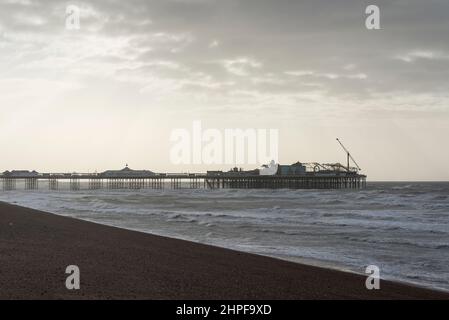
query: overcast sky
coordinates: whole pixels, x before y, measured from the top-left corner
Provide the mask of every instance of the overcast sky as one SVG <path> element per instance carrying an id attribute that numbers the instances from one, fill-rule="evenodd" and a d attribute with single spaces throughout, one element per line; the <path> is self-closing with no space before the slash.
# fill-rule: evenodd
<path id="1" fill-rule="evenodd" d="M 345 155 L 334 139 L 340 137 L 371 180 L 449 180 L 449 1 L 391 0 L 387 1 L 285 0 L 204 0 L 112 1 L 0 0 L 0 171 L 8 169 L 35 169 L 41 171 L 89 171 L 121 168 L 128 162 L 131 167 L 165 171 L 200 171 L 213 168 L 229 169 L 223 166 L 176 166 L 169 161 L 170 134 L 174 128 L 191 128 L 193 120 L 201 120 L 204 128 L 274 128 L 280 131 L 279 159 L 282 164 L 300 161 L 345 162 Z M 365 7 L 371 4 L 380 6 L 381 30 L 367 30 L 365 26 Z M 80 30 L 66 30 L 66 5 L 76 5 L 81 9 Z"/>

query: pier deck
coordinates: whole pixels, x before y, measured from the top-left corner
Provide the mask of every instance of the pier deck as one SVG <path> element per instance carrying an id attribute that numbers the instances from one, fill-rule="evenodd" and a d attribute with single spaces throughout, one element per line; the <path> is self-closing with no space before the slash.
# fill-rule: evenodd
<path id="1" fill-rule="evenodd" d="M 355 189 L 361 189 L 366 187 L 366 176 L 358 174 L 335 173 L 331 174 L 318 174 L 310 173 L 299 175 L 275 175 L 271 176 L 253 175 L 242 175 L 228 174 L 212 175 L 203 173 L 189 174 L 155 174 L 151 176 L 104 176 L 97 174 L 44 174 L 29 177 L 0 175 L 1 190 L 13 190 L 17 189 L 34 190 L 41 188 L 52 190 L 66 189 L 73 190 L 87 189 L 91 190 L 100 189 L 162 189 L 166 188 L 177 189 L 218 189 L 222 188 L 239 189 Z"/>

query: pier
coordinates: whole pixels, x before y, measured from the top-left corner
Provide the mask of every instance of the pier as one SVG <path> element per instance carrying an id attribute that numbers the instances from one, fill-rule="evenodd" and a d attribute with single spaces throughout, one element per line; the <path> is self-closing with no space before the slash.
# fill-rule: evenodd
<path id="1" fill-rule="evenodd" d="M 215 173 L 175 174 L 168 173 L 137 176 L 133 175 L 105 176 L 101 174 L 56 174 L 46 173 L 30 176 L 16 175 L 0 175 L 0 188 L 4 191 L 21 189 L 26 190 L 36 190 L 44 188 L 50 190 L 91 190 L 108 189 L 112 190 L 119 189 L 361 189 L 366 187 L 366 176 L 355 173 L 336 173 L 328 174 L 308 173 L 292 175 L 256 175 L 241 173 L 227 172 L 219 174 Z"/>
<path id="2" fill-rule="evenodd" d="M 228 171 L 208 171 L 204 173 L 156 173 L 149 170 L 134 170 L 128 167 L 128 163 L 122 170 L 109 170 L 99 173 L 40 173 L 36 171 L 20 170 L 6 171 L 0 174 L 0 180 L 1 190 L 8 191 L 22 188 L 26 190 L 37 190 L 41 187 L 45 187 L 50 190 L 71 190 L 75 191 L 84 189 L 91 190 L 107 189 L 111 190 L 118 189 L 163 189 L 167 188 L 174 189 L 362 189 L 366 187 L 366 175 L 360 174 L 361 169 L 350 153 L 337 137 L 338 142 L 346 154 L 347 162 L 345 166 L 340 163 L 322 163 L 312 162 L 306 163 L 298 162 L 287 165 L 279 164 L 272 160 L 269 164 L 263 165 L 257 169 L 245 171 L 241 168 L 235 167 Z M 355 167 L 350 166 L 351 160 Z"/>

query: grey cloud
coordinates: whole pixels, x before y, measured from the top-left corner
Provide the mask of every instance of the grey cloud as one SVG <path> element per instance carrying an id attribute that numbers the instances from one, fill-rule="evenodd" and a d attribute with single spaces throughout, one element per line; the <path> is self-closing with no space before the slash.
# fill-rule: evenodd
<path id="1" fill-rule="evenodd" d="M 212 84 L 227 83 L 222 89 L 224 94 L 229 92 L 232 83 L 244 90 L 281 95 L 313 91 L 318 87 L 332 97 L 337 96 L 369 99 L 386 92 L 421 93 L 443 92 L 449 89 L 449 60 L 413 56 L 412 52 L 437 52 L 441 56 L 449 56 L 449 2 L 445 0 L 420 1 L 416 0 L 376 0 L 381 9 L 381 30 L 369 31 L 364 26 L 364 8 L 373 1 L 348 0 L 338 1 L 256 0 L 236 1 L 201 0 L 101 1 L 72 2 L 91 9 L 98 13 L 84 18 L 78 36 L 83 37 L 87 33 L 109 39 L 128 38 L 118 58 L 112 49 L 88 58 L 112 66 L 117 58 L 116 76 L 138 73 L 145 87 L 145 77 L 160 77 L 161 79 L 186 82 L 184 88 L 194 91 L 197 86 L 188 82 L 202 74 L 204 81 L 210 81 L 210 90 L 215 90 Z M 31 1 L 15 4 L 11 1 L 0 6 L 1 33 L 21 33 L 39 36 L 45 35 L 49 41 L 58 41 L 55 35 L 64 36 L 64 3 L 49 0 Z M 296 70 L 312 70 L 314 74 L 296 79 L 285 72 Z M 8 41 L 0 40 L 0 50 L 15 46 Z M 170 61 L 180 67 L 174 68 L 156 62 Z M 212 50 L 209 44 L 216 40 L 221 44 Z M 357 66 L 352 70 L 343 70 L 348 63 Z M 21 43 L 18 48 L 25 51 L 28 45 Z M 400 60 L 399 56 L 411 58 L 411 62 Z M 27 59 L 34 59 L 30 52 Z"/>

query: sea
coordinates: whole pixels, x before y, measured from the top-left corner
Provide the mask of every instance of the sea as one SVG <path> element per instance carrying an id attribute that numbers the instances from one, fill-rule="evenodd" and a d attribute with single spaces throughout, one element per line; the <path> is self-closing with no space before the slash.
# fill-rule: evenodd
<path id="1" fill-rule="evenodd" d="M 117 227 L 181 239 L 308 264 L 363 274 L 369 265 L 378 266 L 381 278 L 399 281 L 449 292 L 449 182 L 369 182 L 365 190 L 321 190 L 201 189 L 81 190 L 75 191 L 65 190 L 51 191 L 41 185 L 39 190 L 24 190 L 0 191 L 0 200 L 61 215 Z"/>

